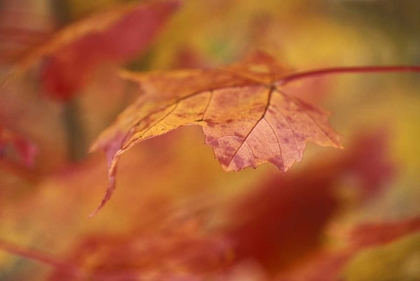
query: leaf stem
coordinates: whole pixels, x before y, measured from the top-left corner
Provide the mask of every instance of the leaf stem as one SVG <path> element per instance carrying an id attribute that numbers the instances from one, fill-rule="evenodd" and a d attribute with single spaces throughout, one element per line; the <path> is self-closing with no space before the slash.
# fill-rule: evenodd
<path id="1" fill-rule="evenodd" d="M 387 73 L 416 72 L 420 72 L 420 66 L 403 66 L 373 66 L 341 67 L 337 67 L 321 69 L 311 70 L 313 71 L 298 72 L 287 76 L 280 80 L 279 85 L 285 85 L 298 80 L 317 77 L 319 76 L 341 74 L 347 74 L 370 73 L 374 73 L 379 74 L 383 73 Z"/>
<path id="2" fill-rule="evenodd" d="M 28 259 L 40 262 L 53 267 L 64 271 L 75 276 L 79 276 L 82 274 L 79 268 L 78 268 L 73 265 L 66 262 L 60 260 L 43 252 L 36 250 L 19 246 L 9 242 L 0 239 L 0 249 L 12 254 Z"/>

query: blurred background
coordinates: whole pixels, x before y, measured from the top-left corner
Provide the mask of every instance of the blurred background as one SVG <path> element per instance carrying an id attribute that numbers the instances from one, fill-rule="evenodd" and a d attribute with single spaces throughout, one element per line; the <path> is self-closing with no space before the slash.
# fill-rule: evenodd
<path id="1" fill-rule="evenodd" d="M 420 185 L 420 129 L 420 74 L 362 74 L 340 75 L 306 80 L 289 92 L 331 111 L 330 122 L 341 135 L 345 150 L 308 145 L 303 161 L 294 165 L 285 176 L 270 164 L 237 172 L 224 172 L 214 157 L 211 148 L 204 145 L 204 137 L 199 127 L 187 127 L 137 145 L 121 157 L 117 177 L 117 190 L 106 206 L 93 218 L 87 218 L 103 197 L 108 182 L 105 156 L 99 152 L 89 153 L 89 146 L 123 109 L 135 100 L 140 90 L 117 77 L 120 68 L 136 71 L 159 71 L 183 68 L 216 67 L 235 62 L 257 50 L 264 50 L 294 72 L 339 66 L 392 65 L 420 65 L 420 2 L 407 0 L 282 0 L 182 1 L 177 9 L 155 12 L 162 24 L 148 41 L 135 41 L 138 30 L 153 28 L 143 22 L 142 5 L 149 2 L 108 0 L 0 0 L 0 74 L 6 82 L 0 86 L 0 249 L 0 280 L 146 280 L 257 280 L 418 280 L 420 276 Z M 98 42 L 94 36 L 85 39 L 93 30 L 107 35 Z M 364 233 L 365 225 L 382 227 Z M 372 242 L 359 242 L 369 234 L 373 235 Z M 321 260 L 318 271 L 309 268 Z M 10 69 L 20 73 L 9 78 Z"/>

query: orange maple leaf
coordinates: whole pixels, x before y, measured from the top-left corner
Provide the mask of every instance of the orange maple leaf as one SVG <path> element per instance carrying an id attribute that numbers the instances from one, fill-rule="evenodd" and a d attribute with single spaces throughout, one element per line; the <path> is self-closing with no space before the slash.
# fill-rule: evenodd
<path id="1" fill-rule="evenodd" d="M 116 165 L 121 154 L 137 143 L 187 125 L 201 125 L 206 137 L 205 142 L 213 147 L 216 157 L 226 171 L 237 171 L 247 167 L 256 167 L 269 161 L 285 173 L 295 161 L 301 161 L 306 144 L 309 141 L 325 146 L 341 147 L 338 134 L 328 124 L 328 112 L 285 93 L 286 88 L 282 79 L 291 73 L 282 67 L 269 55 L 259 52 L 239 63 L 223 68 L 137 74 L 123 71 L 122 77 L 139 84 L 142 94 L 135 103 L 130 106 L 121 114 L 113 125 L 103 132 L 91 150 L 103 149 L 106 153 L 109 172 L 110 184 L 101 206 L 109 199 L 114 189 Z"/>

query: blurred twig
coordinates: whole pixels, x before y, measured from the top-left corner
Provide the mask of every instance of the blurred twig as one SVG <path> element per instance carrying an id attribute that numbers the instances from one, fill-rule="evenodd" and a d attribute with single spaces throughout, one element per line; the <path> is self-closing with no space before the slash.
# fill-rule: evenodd
<path id="1" fill-rule="evenodd" d="M 69 154 L 69 158 L 74 161 L 78 161 L 82 159 L 85 155 L 87 150 L 86 142 L 86 138 L 83 123 L 81 117 L 80 106 L 77 98 L 73 98 L 68 102 L 64 105 L 63 120 L 66 129 L 68 144 Z"/>
<path id="2" fill-rule="evenodd" d="M 84 128 L 83 123 L 80 117 L 81 115 L 81 109 L 77 97 L 74 97 L 64 105 L 63 120 L 64 125 L 66 130 L 68 143 L 68 152 L 69 158 L 73 161 L 77 161 L 82 159 L 86 152 L 86 144 Z M 71 15 L 69 11 L 69 5 L 68 1 L 51 1 L 51 6 L 53 9 L 56 16 L 56 21 L 58 26 L 61 27 L 67 23 L 71 21 Z"/>
<path id="3" fill-rule="evenodd" d="M 69 264 L 45 253 L 38 250 L 23 247 L 0 239 L 0 249 L 1 249 L 11 254 L 17 255 L 21 257 L 40 262 L 54 267 L 64 271 L 74 276 L 80 276 L 81 274 L 80 269 L 71 264 Z"/>

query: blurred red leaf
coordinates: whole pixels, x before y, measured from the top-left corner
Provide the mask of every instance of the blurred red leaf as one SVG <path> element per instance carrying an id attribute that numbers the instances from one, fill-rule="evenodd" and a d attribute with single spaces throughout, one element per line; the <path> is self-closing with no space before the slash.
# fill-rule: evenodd
<path id="1" fill-rule="evenodd" d="M 351 170 L 351 175 L 357 178 L 363 186 L 360 190 L 360 192 L 362 199 L 367 200 L 379 194 L 388 182 L 395 176 L 396 170 L 396 166 L 391 160 L 388 152 L 390 137 L 390 132 L 384 128 L 379 128 L 379 129 L 361 132 L 353 142 L 352 147 L 347 154 L 345 163 L 343 163 L 350 172 Z"/>
<path id="2" fill-rule="evenodd" d="M 229 215 L 231 223 L 226 231 L 235 245 L 236 259 L 254 259 L 269 272 L 274 272 L 282 270 L 315 251 L 321 244 L 325 228 L 334 214 L 339 208 L 342 200 L 339 196 L 336 189 L 349 173 L 355 177 L 363 179 L 367 177 L 368 185 L 361 179 L 355 187 L 361 195 L 368 193 L 369 197 L 362 196 L 359 200 L 364 201 L 373 197 L 372 189 L 381 190 L 384 181 L 375 176 L 375 171 L 381 171 L 381 177 L 388 180 L 392 175 L 384 173 L 394 167 L 387 158 L 388 138 L 383 130 L 374 130 L 357 135 L 347 151 L 338 156 L 325 158 L 309 165 L 305 169 L 283 175 L 277 175 L 258 183 L 257 189 L 230 209 Z M 369 235 L 356 235 L 356 237 L 369 239 Z M 397 229 L 404 231 L 412 224 Z M 371 176 L 378 180 L 373 182 L 369 181 Z M 362 161 L 366 161 L 364 165 L 355 165 Z M 379 231 L 390 235 L 391 232 Z M 374 240 L 377 234 L 373 232 Z"/>
<path id="3" fill-rule="evenodd" d="M 365 156 L 363 150 L 358 149 L 358 143 L 378 135 L 375 131 L 370 135 L 366 135 L 349 148 L 349 153 L 340 153 L 339 157 L 326 157 L 309 165 L 304 169 L 282 175 L 277 175 L 259 183 L 256 191 L 246 195 L 237 202 L 228 201 L 227 210 L 220 205 L 208 202 L 200 202 L 197 197 L 183 204 L 184 209 L 166 209 L 163 216 L 157 216 L 145 224 L 139 223 L 139 219 L 133 216 L 132 229 L 122 234 L 112 234 L 96 233 L 81 237 L 79 243 L 71 249 L 66 262 L 47 263 L 56 267 L 52 280 L 77 280 L 82 276 L 96 280 L 140 280 L 145 276 L 159 280 L 205 280 L 212 277 L 216 280 L 242 280 L 240 279 L 223 279 L 248 261 L 262 267 L 270 278 L 297 265 L 305 267 L 305 262 L 321 248 L 327 225 L 340 206 L 340 197 L 335 192 L 341 181 L 349 171 L 348 160 Z M 416 231 L 420 226 L 418 219 L 410 222 L 401 222 L 400 227 L 396 224 L 372 225 L 357 227 L 345 236 L 349 245 L 346 250 L 335 252 L 322 252 L 313 263 L 324 270 L 310 280 L 335 280 L 341 269 L 359 250 L 369 245 L 391 241 L 406 233 Z M 149 172 L 156 169 L 169 159 L 159 154 L 152 161 L 136 168 L 144 171 L 146 165 L 150 168 Z M 213 217 L 216 209 L 222 210 L 222 219 L 226 223 L 216 228 L 209 227 L 208 218 Z M 155 211 L 160 210 L 159 204 L 153 200 L 141 203 L 142 217 L 150 215 L 142 212 L 151 208 Z M 38 255 L 29 255 L 11 251 L 22 256 L 44 262 Z M 354 167 L 354 173 L 358 175 L 360 167 Z M 358 239 L 368 240 L 373 242 L 359 242 Z M 171 204 L 164 200 L 163 204 L 167 206 Z M 152 154 L 158 151 L 147 151 Z M 157 163 L 152 162 L 161 158 Z M 359 188 L 365 188 L 363 184 Z"/>
<path id="4" fill-rule="evenodd" d="M 274 177 L 267 182 L 262 182 L 261 187 L 233 209 L 230 215 L 233 224 L 228 231 L 232 240 L 236 242 L 235 252 L 238 259 L 252 259 L 257 261 L 269 272 L 274 272 L 284 268 L 320 246 L 323 230 L 338 207 L 339 201 L 333 190 L 336 175 L 327 174 L 315 168 L 313 172 L 309 169 L 298 174 Z"/>
<path id="5" fill-rule="evenodd" d="M 11 146 L 17 154 L 17 158 L 19 158 L 15 160 L 22 162 L 26 166 L 30 167 L 34 164 L 34 160 L 36 156 L 38 151 L 35 145 L 24 137 L 8 129 L 4 128 L 0 128 L 0 159 L 9 155 L 9 160 L 13 160 L 10 152 L 7 152 L 9 146 Z"/>
<path id="6" fill-rule="evenodd" d="M 108 235 L 101 233 L 83 238 L 70 255 L 69 262 L 77 266 L 84 275 L 95 280 L 203 280 L 218 274 L 228 267 L 230 259 L 230 244 L 223 237 L 212 234 L 206 233 L 203 226 L 199 223 L 189 221 L 176 225 L 171 225 L 170 228 L 165 227 L 161 228 L 144 230 L 140 232 L 117 235 Z M 57 269 L 49 280 L 78 280 L 79 276 L 74 276 L 65 268 L 56 267 Z"/>
<path id="7" fill-rule="evenodd" d="M 355 247 L 361 248 L 379 244 L 387 243 L 399 238 L 401 236 L 420 231 L 420 217 L 410 219 L 401 221 L 365 224 L 359 225 L 350 231 L 348 241 Z"/>
<path id="8" fill-rule="evenodd" d="M 309 140 L 323 146 L 341 147 L 339 137 L 328 124 L 328 112 L 285 93 L 287 86 L 283 85 L 283 80 L 289 73 L 270 56 L 264 53 L 257 53 L 241 62 L 225 68 L 138 74 L 126 72 L 121 75 L 127 79 L 140 85 L 143 95 L 120 115 L 115 124 L 104 131 L 93 146 L 91 150 L 102 149 L 106 152 L 109 171 L 110 184 L 100 207 L 110 198 L 114 188 L 116 165 L 121 154 L 137 143 L 187 125 L 201 125 L 206 136 L 206 143 L 213 147 L 217 159 L 226 171 L 237 171 L 247 167 L 256 167 L 269 161 L 285 173 L 295 161 L 301 161 L 306 144 Z"/>
<path id="9" fill-rule="evenodd" d="M 179 0 L 163 0 L 144 3 L 122 5 L 105 12 L 99 13 L 66 27 L 44 43 L 34 49 L 15 66 L 15 72 L 22 72 L 40 60 L 45 58 L 41 73 L 43 86 L 49 96 L 62 101 L 66 101 L 76 94 L 86 81 L 91 73 L 98 65 L 111 62 L 121 63 L 145 51 L 147 47 L 157 35 L 169 17 L 179 7 Z"/>
<path id="10" fill-rule="evenodd" d="M 172 63 L 172 68 L 177 69 L 189 69 L 207 67 L 212 64 L 206 60 L 199 52 L 192 47 L 188 46 L 183 46 L 185 47 L 180 48 L 176 54 L 176 55 L 173 62 Z"/>
<path id="11" fill-rule="evenodd" d="M 15 63 L 30 48 L 35 46 L 47 38 L 51 33 L 51 27 L 52 21 L 46 16 L 41 16 L 38 11 L 30 10 L 29 12 L 26 5 L 12 4 L 17 2 L 16 1 L 9 0 L 3 1 L 0 10 L 0 65 L 4 64 L 7 65 Z"/>
<path id="12" fill-rule="evenodd" d="M 324 251 L 310 260 L 302 266 L 295 268 L 286 274 L 279 277 L 276 281 L 315 281 L 319 280 L 332 281 L 340 280 L 340 276 L 341 272 L 348 262 L 357 254 L 365 249 L 378 246 L 396 241 L 419 231 L 420 229 L 420 218 L 414 218 L 409 220 L 392 222 L 366 224 L 354 227 L 350 232 L 348 243 L 349 244 L 345 249 L 336 251 Z"/>

